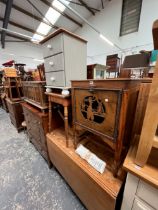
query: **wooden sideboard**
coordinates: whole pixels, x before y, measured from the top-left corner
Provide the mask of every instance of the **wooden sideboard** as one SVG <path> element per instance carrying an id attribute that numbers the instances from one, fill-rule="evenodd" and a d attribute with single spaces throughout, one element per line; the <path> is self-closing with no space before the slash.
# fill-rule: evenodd
<path id="1" fill-rule="evenodd" d="M 30 141 L 34 144 L 35 147 L 48 163 L 49 167 L 51 167 L 51 163 L 49 158 L 47 146 L 46 139 L 46 135 L 48 131 L 48 113 L 43 113 L 36 108 L 26 103 L 22 103 L 22 107 L 24 112 L 25 119 L 27 127 L 27 131 L 29 136 Z"/>
<path id="2" fill-rule="evenodd" d="M 75 140 L 75 146 L 77 146 L 77 128 L 79 127 L 83 129 L 93 133 L 103 138 L 103 141 L 107 143 L 111 148 L 114 152 L 114 156 L 113 173 L 116 176 L 120 165 L 122 162 L 126 154 L 130 144 L 130 140 L 134 118 L 135 111 L 140 84 L 140 80 L 122 79 L 108 79 L 106 80 L 92 80 L 72 81 L 72 93 L 73 115 L 73 122 L 75 133 L 74 132 Z"/>
<path id="3" fill-rule="evenodd" d="M 22 124 L 23 120 L 24 122 L 24 117 L 22 108 L 21 103 L 22 105 L 22 101 L 13 102 L 8 98 L 6 99 L 8 110 L 9 110 L 9 114 L 11 122 L 16 128 L 18 132 L 23 129 Z"/>

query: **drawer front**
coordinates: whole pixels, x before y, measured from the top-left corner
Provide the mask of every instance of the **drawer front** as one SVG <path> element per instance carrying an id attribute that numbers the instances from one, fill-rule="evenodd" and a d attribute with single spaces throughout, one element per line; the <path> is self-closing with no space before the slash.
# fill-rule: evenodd
<path id="1" fill-rule="evenodd" d="M 142 201 L 141 201 L 137 199 L 135 199 L 133 205 L 132 210 L 154 210 L 152 207 Z"/>
<path id="2" fill-rule="evenodd" d="M 150 185 L 146 183 L 141 180 L 139 181 L 141 182 L 139 182 L 136 194 L 138 197 L 145 201 L 154 208 L 158 210 L 158 189 L 157 189 Z"/>
<path id="3" fill-rule="evenodd" d="M 75 88 L 74 91 L 74 107 L 73 105 L 74 113 L 74 119 L 75 123 L 80 125 L 84 127 L 89 130 L 101 135 L 109 138 L 112 140 L 116 140 L 118 133 L 118 127 L 119 117 L 121 105 L 121 100 L 122 90 L 112 90 L 94 89 L 83 89 Z"/>
<path id="4" fill-rule="evenodd" d="M 53 71 L 64 70 L 64 58 L 63 53 L 61 53 L 54 56 L 50 56 L 52 57 L 45 59 L 45 65 L 44 63 L 45 67 L 45 72 L 49 72 Z"/>
<path id="5" fill-rule="evenodd" d="M 63 71 L 60 71 L 56 72 L 49 72 L 49 73 L 47 72 L 45 73 L 46 77 L 46 82 L 48 86 L 63 87 L 65 86 L 65 72 Z"/>
<path id="6" fill-rule="evenodd" d="M 55 54 L 58 53 L 63 52 L 63 36 L 64 35 L 60 34 L 58 35 L 52 39 L 48 40 L 47 42 L 43 44 L 43 54 L 44 58 Z"/>

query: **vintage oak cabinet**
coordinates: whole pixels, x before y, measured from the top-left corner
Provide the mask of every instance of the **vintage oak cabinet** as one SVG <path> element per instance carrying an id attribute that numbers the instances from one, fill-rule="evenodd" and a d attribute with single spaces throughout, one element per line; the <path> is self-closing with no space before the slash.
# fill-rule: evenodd
<path id="1" fill-rule="evenodd" d="M 24 112 L 25 119 L 27 126 L 27 130 L 30 141 L 31 142 L 33 143 L 35 147 L 48 163 L 49 167 L 51 167 L 51 163 L 49 158 L 47 146 L 46 139 L 46 134 L 48 131 L 48 113 L 43 113 L 36 108 L 26 103 L 22 103 L 22 107 Z"/>
<path id="2" fill-rule="evenodd" d="M 120 164 L 121 164 L 129 146 L 132 128 L 139 89 L 140 84 L 140 80 L 122 79 L 108 79 L 106 80 L 90 80 L 76 81 L 72 81 L 72 88 L 73 120 L 75 135 L 75 146 L 77 146 L 77 137 L 76 133 L 78 127 L 89 131 L 101 137 L 111 148 L 114 152 L 114 156 L 113 173 L 116 177 Z"/>
<path id="3" fill-rule="evenodd" d="M 86 68 L 87 50 L 86 45 L 87 47 L 87 41 L 86 41 L 80 37 L 70 32 L 63 29 L 58 29 L 58 30 L 48 36 L 43 40 L 42 39 L 41 43 L 43 47 L 43 54 L 45 62 L 45 70 L 46 80 L 47 86 L 60 87 L 64 87 L 66 86 L 70 88 L 71 84 L 70 80 L 79 78 L 82 79 L 86 79 Z"/>

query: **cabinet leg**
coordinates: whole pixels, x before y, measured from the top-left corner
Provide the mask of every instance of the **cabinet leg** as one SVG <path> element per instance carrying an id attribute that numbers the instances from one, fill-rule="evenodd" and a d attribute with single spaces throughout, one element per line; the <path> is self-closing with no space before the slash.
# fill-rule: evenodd
<path id="1" fill-rule="evenodd" d="M 65 128 L 66 142 L 66 147 L 68 147 L 68 107 L 64 107 L 64 122 Z"/>
<path id="2" fill-rule="evenodd" d="M 52 123 L 52 104 L 50 100 L 49 101 L 49 134 L 52 130 L 52 125 L 51 127 Z"/>

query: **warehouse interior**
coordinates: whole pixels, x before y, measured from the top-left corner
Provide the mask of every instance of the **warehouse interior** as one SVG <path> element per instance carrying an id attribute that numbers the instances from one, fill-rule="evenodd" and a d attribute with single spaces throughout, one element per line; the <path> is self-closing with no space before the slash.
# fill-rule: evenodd
<path id="1" fill-rule="evenodd" d="M 7 210 L 81 210 L 85 209 L 92 210 L 158 210 L 158 108 L 157 104 L 158 100 L 158 0 L 22 0 L 0 0 L 0 124 L 0 209 Z"/>

